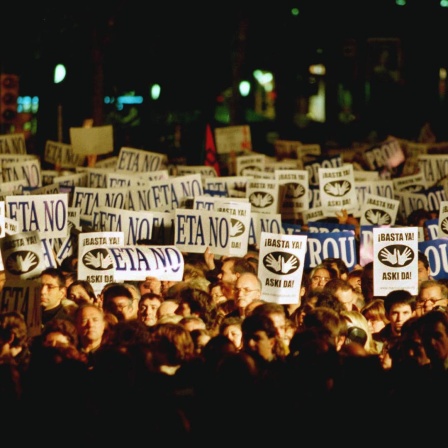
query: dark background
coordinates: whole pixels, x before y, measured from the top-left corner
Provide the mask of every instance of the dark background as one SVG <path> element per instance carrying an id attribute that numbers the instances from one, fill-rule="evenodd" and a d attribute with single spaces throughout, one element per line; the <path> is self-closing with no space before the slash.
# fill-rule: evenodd
<path id="1" fill-rule="evenodd" d="M 103 104 L 104 96 L 134 91 L 146 99 L 139 109 L 140 122 L 131 127 L 116 122 L 115 150 L 124 145 L 154 150 L 183 151 L 193 164 L 203 142 L 206 123 L 222 126 L 214 117 L 217 99 L 225 89 L 234 88 L 240 79 L 249 77 L 255 68 L 273 71 L 276 81 L 276 119 L 251 122 L 255 150 L 269 153 L 273 148 L 268 136 L 274 134 L 281 138 L 344 146 L 367 138 L 374 129 L 380 139 L 389 134 L 414 139 L 425 120 L 433 122 L 439 138 L 445 139 L 445 105 L 438 92 L 438 68 L 448 65 L 445 34 L 448 12 L 437 0 L 410 0 L 405 7 L 397 7 L 394 0 L 360 1 L 326 1 L 320 0 L 271 2 L 267 5 L 249 1 L 203 2 L 143 2 L 131 0 L 109 2 L 100 6 L 94 1 L 41 2 L 32 4 L 8 3 L 2 11 L 0 72 L 20 75 L 20 95 L 39 95 L 38 127 L 30 145 L 35 152 L 42 152 L 46 139 L 57 140 L 57 107 L 63 105 L 63 141 L 67 143 L 69 126 L 81 126 L 85 118 L 93 117 L 95 126 L 113 122 L 114 111 Z M 366 99 L 365 84 L 368 77 L 368 42 L 369 38 L 398 38 L 401 46 L 402 66 L 400 81 L 379 109 Z M 327 95 L 325 124 L 312 123 L 309 129 L 296 129 L 292 120 L 297 98 L 311 95 L 307 67 L 314 62 L 325 62 Z M 337 85 L 341 82 L 349 86 L 354 95 L 353 108 L 357 115 L 356 125 L 348 127 L 338 123 Z M 246 124 L 243 104 L 235 93 L 230 102 L 230 124 Z M 67 79 L 60 85 L 53 84 L 53 69 L 59 61 L 67 66 Z M 147 100 L 152 82 L 162 84 L 162 96 L 156 105 Z M 301 11 L 298 17 L 291 16 L 290 9 L 295 6 Z"/>

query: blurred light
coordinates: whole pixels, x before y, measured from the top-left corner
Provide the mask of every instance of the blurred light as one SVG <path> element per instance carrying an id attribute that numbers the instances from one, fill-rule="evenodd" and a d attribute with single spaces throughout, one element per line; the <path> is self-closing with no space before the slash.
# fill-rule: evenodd
<path id="1" fill-rule="evenodd" d="M 322 64 L 314 64 L 309 66 L 309 73 L 315 75 L 325 75 L 326 73 L 326 67 Z"/>
<path id="2" fill-rule="evenodd" d="M 253 75 L 258 82 L 262 85 L 264 85 L 272 82 L 273 80 L 273 75 L 271 72 L 267 72 L 260 70 L 255 70 L 253 73 Z"/>
<path id="3" fill-rule="evenodd" d="M 122 95 L 124 96 L 120 96 L 117 98 L 117 102 L 123 104 L 142 104 L 143 102 L 143 98 L 142 96 L 126 95 Z"/>
<path id="4" fill-rule="evenodd" d="M 17 111 L 19 113 L 37 113 L 39 104 L 39 97 L 35 96 L 34 97 L 26 96 L 19 96 L 17 99 L 17 106 L 18 104 Z"/>
<path id="5" fill-rule="evenodd" d="M 158 84 L 153 84 L 151 87 L 150 93 L 151 97 L 152 100 L 156 100 L 159 99 L 161 92 L 161 86 Z"/>
<path id="6" fill-rule="evenodd" d="M 441 80 L 445 80 L 447 76 L 447 72 L 446 68 L 441 67 L 439 70 L 439 77 Z"/>
<path id="7" fill-rule="evenodd" d="M 64 65 L 62 64 L 57 64 L 54 71 L 54 83 L 56 84 L 60 83 L 65 79 L 66 75 L 66 69 Z"/>
<path id="8" fill-rule="evenodd" d="M 292 8 L 291 10 L 291 14 L 294 16 L 298 16 L 300 12 L 298 8 Z"/>
<path id="9" fill-rule="evenodd" d="M 248 96 L 250 92 L 251 86 L 249 82 L 247 81 L 241 81 L 239 85 L 239 90 L 241 95 L 244 97 Z"/>
<path id="10" fill-rule="evenodd" d="M 440 6 L 444 8 L 447 8 L 448 6 L 448 0 L 440 0 Z"/>
<path id="11" fill-rule="evenodd" d="M 396 0 L 395 2 L 397 6 L 406 6 L 407 3 L 406 0 Z"/>

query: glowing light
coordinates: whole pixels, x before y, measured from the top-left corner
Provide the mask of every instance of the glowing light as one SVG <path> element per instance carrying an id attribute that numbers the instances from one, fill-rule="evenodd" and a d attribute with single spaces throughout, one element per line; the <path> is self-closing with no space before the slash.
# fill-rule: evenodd
<path id="1" fill-rule="evenodd" d="M 326 73 L 326 67 L 322 64 L 315 64 L 309 66 L 309 73 L 315 75 L 325 75 Z"/>
<path id="2" fill-rule="evenodd" d="M 247 81 L 241 81 L 239 85 L 239 90 L 241 95 L 244 97 L 248 96 L 250 92 L 251 86 L 249 82 Z"/>
<path id="3" fill-rule="evenodd" d="M 66 75 L 66 69 L 64 65 L 62 64 L 57 64 L 54 71 L 54 83 L 56 84 L 60 83 L 65 79 Z"/>
<path id="4" fill-rule="evenodd" d="M 150 93 L 151 97 L 152 100 L 156 100 L 159 99 L 161 92 L 161 86 L 158 84 L 153 84 L 151 87 Z"/>

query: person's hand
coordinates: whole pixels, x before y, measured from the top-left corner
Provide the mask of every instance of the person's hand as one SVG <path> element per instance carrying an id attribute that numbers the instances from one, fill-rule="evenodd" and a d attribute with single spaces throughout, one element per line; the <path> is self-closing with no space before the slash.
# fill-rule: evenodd
<path id="1" fill-rule="evenodd" d="M 162 283 L 158 278 L 150 276 L 149 276 L 145 278 L 145 283 L 148 283 L 150 292 L 157 294 L 162 295 Z"/>
<path id="2" fill-rule="evenodd" d="M 341 211 L 340 213 L 336 212 L 336 216 L 339 224 L 346 224 L 348 220 L 348 213 L 346 209 L 341 209 Z"/>
<path id="3" fill-rule="evenodd" d="M 209 270 L 211 270 L 215 269 L 214 255 L 210 248 L 211 247 L 207 247 L 204 253 L 204 260 Z"/>

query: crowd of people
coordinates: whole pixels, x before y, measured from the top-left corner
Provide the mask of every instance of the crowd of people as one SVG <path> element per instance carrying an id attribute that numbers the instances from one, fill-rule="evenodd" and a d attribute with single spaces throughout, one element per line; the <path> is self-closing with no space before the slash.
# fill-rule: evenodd
<path id="1" fill-rule="evenodd" d="M 29 337 L 25 317 L 17 311 L 0 312 L 0 418 L 5 428 L 35 428 L 42 440 L 50 444 L 68 440 L 85 444 L 131 442 L 144 440 L 204 444 L 245 442 L 256 443 L 301 441 L 312 446 L 320 446 L 353 436 L 362 444 L 385 446 L 415 442 L 421 438 L 428 447 L 448 446 L 443 406 L 447 397 L 448 341 L 448 289 L 445 281 L 432 279 L 427 258 L 419 252 L 419 287 L 417 296 L 398 288 L 384 297 L 373 296 L 373 263 L 349 271 L 342 259 L 328 258 L 303 274 L 300 293 L 295 304 L 283 305 L 262 300 L 262 285 L 258 274 L 258 252 L 252 247 L 244 257 L 215 257 L 209 248 L 202 254 L 186 254 L 183 281 L 169 282 L 150 277 L 140 282 L 109 283 L 96 295 L 88 281 L 76 279 L 76 260 L 41 272 L 41 334 Z"/>

